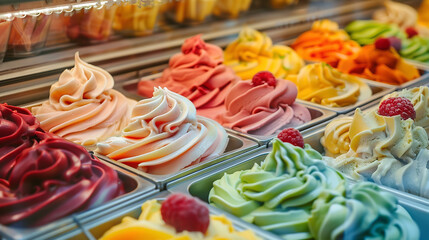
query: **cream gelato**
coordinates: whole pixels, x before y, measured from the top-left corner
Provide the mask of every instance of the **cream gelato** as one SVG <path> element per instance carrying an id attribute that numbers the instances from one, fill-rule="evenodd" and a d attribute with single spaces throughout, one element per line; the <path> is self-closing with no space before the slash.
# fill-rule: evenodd
<path id="1" fill-rule="evenodd" d="M 300 104 L 295 103 L 297 95 L 297 87 L 293 82 L 286 80 L 277 80 L 276 86 L 271 86 L 266 83 L 256 86 L 249 80 L 245 81 L 241 81 L 232 87 L 225 99 L 225 109 L 215 119 L 224 126 L 244 133 L 259 135 L 270 135 L 285 127 L 296 127 L 311 120 L 311 116 L 309 110 Z"/>
<path id="2" fill-rule="evenodd" d="M 80 59 L 78 53 L 75 54 L 75 67 L 70 70 L 65 70 L 60 76 L 58 81 L 51 86 L 49 100 L 45 102 L 40 106 L 32 108 L 32 112 L 39 121 L 42 129 L 79 144 L 86 145 L 92 145 L 107 138 L 116 134 L 129 123 L 132 108 L 135 104 L 135 100 L 130 100 L 117 91 L 112 89 L 114 84 L 114 80 L 110 74 L 101 68 L 88 64 Z"/>
<path id="3" fill-rule="evenodd" d="M 217 156 L 223 153 L 228 141 L 228 137 L 224 129 L 216 121 L 202 117 L 196 115 L 196 110 L 191 101 L 184 97 L 167 89 L 156 88 L 152 98 L 139 101 L 132 111 L 131 123 L 126 126 L 122 131 L 121 135 L 117 137 L 112 137 L 103 142 L 97 144 L 97 152 L 115 160 L 152 174 L 167 174 L 176 172 L 186 167 Z"/>
<path id="4" fill-rule="evenodd" d="M 304 62 L 293 49 L 286 46 L 276 45 L 273 46 L 272 41 L 267 35 L 250 28 L 246 27 L 240 32 L 238 39 L 237 39 L 228 45 L 224 53 L 225 59 L 225 64 L 233 68 L 236 74 L 242 78 L 243 80 L 250 79 L 257 73 L 261 71 L 268 71 L 274 74 L 278 78 L 284 78 L 290 74 L 297 74 L 304 65 Z"/>
<path id="5" fill-rule="evenodd" d="M 104 234 L 101 238 L 101 240 L 118 240 L 123 239 L 134 240 L 142 239 L 142 237 L 157 240 L 166 239 L 181 239 L 185 240 L 189 239 L 196 240 L 218 240 L 222 239 L 229 240 L 258 240 L 259 238 L 250 230 L 243 231 L 239 232 L 234 229 L 231 221 L 222 215 L 217 216 L 213 215 L 210 216 L 210 223 L 206 233 L 205 234 L 195 231 L 189 231 L 177 232 L 175 228 L 165 223 L 161 215 L 161 204 L 155 200 L 148 200 L 142 206 L 142 212 L 138 219 L 135 219 L 131 217 L 125 217 L 120 224 L 114 226 L 106 232 Z"/>
<path id="6" fill-rule="evenodd" d="M 260 165 L 255 164 L 252 169 L 239 171 L 232 174 L 226 174 L 220 179 L 215 181 L 209 195 L 209 202 L 215 206 L 237 216 L 266 230 L 274 233 L 285 239 L 337 239 L 348 236 L 354 239 L 364 239 L 370 237 L 381 239 L 419 239 L 419 229 L 405 210 L 397 205 L 397 201 L 393 195 L 382 192 L 375 185 L 368 183 L 359 184 L 346 188 L 346 183 L 342 174 L 327 166 L 322 160 L 322 156 L 308 145 L 302 148 L 274 139 L 272 150 Z"/>
<path id="7" fill-rule="evenodd" d="M 199 34 L 186 40 L 182 46 L 182 52 L 175 55 L 170 59 L 168 68 L 164 70 L 162 76 L 154 81 L 141 80 L 138 85 L 138 91 L 140 95 L 147 97 L 152 97 L 154 87 L 166 87 L 170 90 L 186 97 L 193 102 L 197 110 L 209 109 L 223 105 L 227 93 L 233 84 L 240 80 L 234 73 L 232 69 L 223 64 L 223 53 L 221 49 L 214 45 L 205 43 Z"/>
<path id="8" fill-rule="evenodd" d="M 429 151 L 427 148 L 429 144 L 427 132 L 421 127 L 415 125 L 413 119 L 402 120 L 400 115 L 391 117 L 379 115 L 376 111 L 372 111 L 364 113 L 357 109 L 349 127 L 348 137 L 350 142 L 349 151 L 335 158 L 326 158 L 327 164 L 356 179 L 368 179 L 381 184 L 424 197 L 429 197 L 428 171 L 426 167 L 428 161 Z M 325 138 L 323 143 L 328 146 L 329 138 Z M 327 126 L 333 128 L 332 123 Z M 348 140 L 340 140 L 345 142 Z"/>
<path id="9" fill-rule="evenodd" d="M 332 107 L 342 107 L 352 105 L 359 101 L 367 99 L 373 94 L 370 88 L 365 82 L 354 76 L 342 73 L 325 63 L 317 63 L 315 64 L 310 64 L 301 69 L 298 75 L 289 77 L 288 80 L 290 80 L 296 84 L 298 88 L 298 98 L 304 100 Z"/>

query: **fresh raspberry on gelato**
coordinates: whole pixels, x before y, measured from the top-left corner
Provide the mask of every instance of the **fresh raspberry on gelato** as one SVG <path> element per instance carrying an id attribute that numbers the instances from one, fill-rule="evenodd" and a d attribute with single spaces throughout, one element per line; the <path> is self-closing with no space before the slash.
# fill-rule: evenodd
<path id="1" fill-rule="evenodd" d="M 161 212 L 162 218 L 164 222 L 174 227 L 177 232 L 188 231 L 198 231 L 204 234 L 207 230 L 209 226 L 210 222 L 209 210 L 201 201 L 196 198 L 186 195 L 179 193 L 170 195 L 162 204 L 161 207 Z"/>
<path id="2" fill-rule="evenodd" d="M 413 105 L 409 99 L 402 97 L 398 97 L 396 98 L 390 98 L 383 101 L 381 103 L 379 107 L 378 113 L 383 116 L 394 116 L 399 115 L 401 116 L 403 120 L 409 119 L 413 119 L 413 121 L 416 117 L 416 112 Z"/>

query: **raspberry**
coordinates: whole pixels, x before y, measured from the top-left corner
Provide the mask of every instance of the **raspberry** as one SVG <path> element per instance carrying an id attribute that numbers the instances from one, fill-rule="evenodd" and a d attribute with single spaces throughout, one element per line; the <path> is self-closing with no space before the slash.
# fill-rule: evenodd
<path id="1" fill-rule="evenodd" d="M 379 109 L 378 111 L 379 115 L 386 116 L 391 116 L 400 115 L 404 121 L 409 118 L 410 118 L 414 120 L 416 116 L 416 113 L 413 105 L 409 99 L 401 97 L 396 97 L 398 98 L 389 98 L 385 100 L 380 104 Z"/>
<path id="2" fill-rule="evenodd" d="M 304 141 L 302 136 L 299 131 L 293 128 L 288 128 L 283 130 L 278 134 L 277 138 L 284 142 L 286 142 L 290 143 L 295 146 L 303 148 L 304 146 Z"/>
<path id="3" fill-rule="evenodd" d="M 254 86 L 262 85 L 262 84 L 266 83 L 270 86 L 276 87 L 276 79 L 274 75 L 271 72 L 267 71 L 262 71 L 255 74 L 252 79 L 252 82 Z"/>
<path id="4" fill-rule="evenodd" d="M 161 214 L 164 221 L 175 228 L 177 232 L 188 231 L 198 231 L 204 234 L 207 230 L 209 226 L 210 220 L 209 211 L 207 207 L 199 200 L 190 196 L 185 195 L 180 193 L 176 193 L 171 195 L 162 203 L 161 210 Z"/>
<path id="5" fill-rule="evenodd" d="M 388 50 L 390 48 L 391 44 L 389 40 L 390 39 L 384 38 L 378 38 L 375 42 L 375 48 L 379 49 L 380 50 Z"/>
<path id="6" fill-rule="evenodd" d="M 398 52 L 401 50 L 402 46 L 401 40 L 399 38 L 395 37 L 389 37 L 388 40 L 390 41 L 390 45 Z"/>
<path id="7" fill-rule="evenodd" d="M 418 31 L 413 27 L 409 27 L 405 30 L 409 39 L 410 38 L 411 38 L 417 35 L 418 35 Z"/>

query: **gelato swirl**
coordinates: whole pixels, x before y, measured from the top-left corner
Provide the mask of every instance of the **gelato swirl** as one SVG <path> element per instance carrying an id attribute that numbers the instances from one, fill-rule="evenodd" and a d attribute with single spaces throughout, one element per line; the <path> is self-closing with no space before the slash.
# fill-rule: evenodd
<path id="1" fill-rule="evenodd" d="M 102 69 L 84 62 L 80 59 L 78 53 L 75 54 L 75 67 L 70 70 L 65 70 L 60 76 L 58 81 L 51 86 L 49 100 L 45 102 L 39 107 L 33 107 L 32 112 L 39 121 L 42 129 L 79 144 L 86 145 L 92 145 L 111 136 L 116 134 L 124 127 L 128 124 L 132 107 L 136 102 L 128 99 L 112 88 L 115 82 L 109 73 Z"/>
<path id="2" fill-rule="evenodd" d="M 161 215 L 161 204 L 155 200 L 148 200 L 141 206 L 142 212 L 138 219 L 126 216 L 119 225 L 114 226 L 106 232 L 104 234 L 100 240 L 128 239 L 141 239 L 142 236 L 153 239 L 175 239 L 210 240 L 221 239 L 248 240 L 258 240 L 259 238 L 250 230 L 241 231 L 241 232 L 235 230 L 230 220 L 222 215 L 217 216 L 213 215 L 210 216 L 210 223 L 206 235 L 196 231 L 184 231 L 179 233 L 171 226 L 165 223 Z"/>
<path id="3" fill-rule="evenodd" d="M 246 81 L 241 81 L 232 87 L 225 100 L 225 111 L 217 116 L 216 120 L 224 126 L 241 132 L 259 135 L 270 135 L 274 133 L 278 130 L 286 126 L 292 127 L 302 124 L 311 120 L 311 115 L 307 108 L 295 102 L 297 94 L 297 87 L 293 82 L 285 80 L 278 80 L 275 88 L 265 83 L 261 85 L 254 86 L 250 80 Z"/>
<path id="4" fill-rule="evenodd" d="M 83 147 L 59 138 L 48 138 L 21 152 L 7 178 L 0 178 L 0 224 L 12 224 L 22 226 L 29 226 L 42 225 L 48 223 L 77 211 L 81 211 L 110 200 L 116 197 L 124 192 L 123 187 L 115 171 L 103 164 L 96 158 L 90 155 Z"/>
<path id="5" fill-rule="evenodd" d="M 117 137 L 112 137 L 103 142 L 97 144 L 97 152 L 118 161 L 152 174 L 167 174 L 176 172 L 188 166 L 219 155 L 223 153 L 228 142 L 228 138 L 226 132 L 219 124 L 212 120 L 205 118 L 196 115 L 196 110 L 193 104 L 186 98 L 167 89 L 156 88 L 152 98 L 139 101 L 132 111 L 131 123 L 122 130 L 121 136 Z"/>
<path id="6" fill-rule="evenodd" d="M 347 33 L 343 30 L 340 30 L 338 24 L 327 19 L 314 22 L 310 31 L 305 32 L 299 36 L 291 46 L 296 51 L 298 55 L 307 60 L 314 61 L 322 61 L 327 63 L 334 67 L 337 67 L 339 60 L 355 56 L 360 48 L 359 44 L 351 40 Z"/>
<path id="7" fill-rule="evenodd" d="M 356 57 L 343 60 L 340 61 L 337 68 L 342 72 L 358 76 L 364 78 L 390 84 L 399 85 L 419 77 L 420 74 L 417 68 L 405 62 L 392 47 L 387 50 L 383 50 L 377 49 L 373 44 L 362 47 L 360 51 Z"/>
<path id="8" fill-rule="evenodd" d="M 151 81 L 143 80 L 138 83 L 138 93 L 146 97 L 152 97 L 154 87 L 166 87 L 170 90 L 186 97 L 191 100 L 197 109 L 204 108 L 211 108 L 219 106 L 223 104 L 226 94 L 233 84 L 239 80 L 231 68 L 223 65 L 223 53 L 221 49 L 214 45 L 205 43 L 199 34 L 186 40 L 182 46 L 182 52 L 173 56 L 169 62 L 169 67 L 163 71 L 161 78 Z"/>
<path id="9" fill-rule="evenodd" d="M 228 45 L 224 53 L 225 59 L 225 64 L 231 67 L 239 77 L 244 80 L 250 79 L 257 73 L 261 71 L 268 71 L 274 74 L 278 78 L 283 78 L 290 74 L 297 74 L 304 65 L 304 61 L 300 58 L 294 50 L 286 46 L 276 45 L 272 46 L 272 40 L 266 35 L 253 29 L 246 27 L 240 33 L 238 39 L 237 39 Z"/>
<path id="10" fill-rule="evenodd" d="M 7 179 L 16 163 L 17 156 L 24 150 L 36 144 L 47 137 L 52 137 L 47 134 L 40 128 L 39 123 L 33 115 L 26 109 L 5 104 L 0 104 L 0 154 L 1 152 L 0 161 L 0 179 Z"/>
<path id="11" fill-rule="evenodd" d="M 429 87 L 425 86 L 418 87 L 409 89 L 402 89 L 404 90 L 394 92 L 385 96 L 381 99 L 380 103 L 389 98 L 398 97 L 403 97 L 409 99 L 413 105 L 416 112 L 416 117 L 414 120 L 415 125 L 419 126 L 424 128 L 429 135 L 429 112 L 428 108 L 429 104 Z"/>
<path id="12" fill-rule="evenodd" d="M 342 118 L 337 118 L 331 121 L 325 128 L 324 135 L 321 139 L 321 143 L 325 150 L 325 154 L 331 157 L 335 157 L 345 153 L 349 151 L 350 140 L 349 133 L 351 123 L 353 119 L 352 117 L 340 117 Z"/>
<path id="13" fill-rule="evenodd" d="M 310 64 L 301 69 L 300 73 L 296 76 L 292 76 L 287 79 L 290 80 L 296 84 L 298 88 L 298 98 L 304 100 L 332 107 L 340 107 L 352 105 L 357 102 L 371 97 L 372 92 L 370 88 L 366 83 L 354 76 L 342 73 L 328 65 L 324 63 L 318 63 L 314 64 Z"/>
<path id="14" fill-rule="evenodd" d="M 400 52 L 401 56 L 405 58 L 421 62 L 428 63 L 429 63 L 429 39 L 418 36 L 413 37 L 402 41 L 402 48 Z"/>
<path id="15" fill-rule="evenodd" d="M 252 169 L 239 171 L 232 174 L 226 174 L 220 179 L 215 181 L 209 195 L 209 202 L 215 206 L 233 214 L 268 231 L 275 233 L 285 239 L 338 239 L 342 237 L 354 239 L 363 239 L 367 237 L 373 237 L 379 239 L 419 239 L 419 229 L 405 210 L 397 204 L 397 200 L 393 195 L 382 192 L 376 185 L 369 183 L 363 183 L 352 186 L 346 190 L 346 182 L 342 174 L 326 165 L 322 160 L 322 156 L 308 145 L 302 148 L 274 139 L 272 151 L 266 157 L 261 165 L 255 164 Z"/>
<path id="16" fill-rule="evenodd" d="M 215 206 L 240 217 L 247 221 L 267 230 L 282 236 L 286 239 L 295 236 L 299 239 L 308 239 L 312 237 L 308 225 L 308 220 L 313 203 L 323 191 L 332 191 L 340 194 L 344 194 L 344 179 L 342 175 L 324 164 L 321 160 L 321 155 L 306 144 L 304 149 L 273 139 L 273 151 L 267 156 L 260 166 L 256 164 L 252 169 L 237 172 L 231 175 L 226 174 L 219 180 L 215 181 L 209 195 L 209 201 Z"/>
<path id="17" fill-rule="evenodd" d="M 381 191 L 376 185 L 362 181 L 349 189 L 348 188 L 347 197 L 326 192 L 323 193 L 320 198 L 315 201 L 314 206 L 309 219 L 309 226 L 316 239 L 338 239 L 342 238 L 347 239 L 420 239 L 419 229 L 405 209 L 398 205 L 397 199 L 391 194 Z"/>
<path id="18" fill-rule="evenodd" d="M 414 121 L 410 119 L 402 120 L 400 116 L 387 117 L 379 115 L 374 110 L 364 114 L 358 108 L 351 123 L 349 132 L 350 144 L 350 148 L 348 152 L 341 155 L 336 158 L 326 158 L 328 164 L 346 174 L 356 179 L 369 179 L 379 184 L 381 184 L 424 197 L 429 197 L 429 171 L 426 167 L 429 160 L 429 151 L 427 148 L 429 144 L 427 132 L 421 127 L 414 125 Z"/>
<path id="19" fill-rule="evenodd" d="M 398 27 L 394 25 L 391 25 L 386 23 L 382 23 L 372 20 L 356 20 L 346 26 L 345 30 L 349 33 L 351 39 L 357 42 L 361 45 L 366 45 L 373 44 L 377 38 L 382 37 L 390 37 L 394 36 L 404 40 L 406 37 L 405 33 Z"/>

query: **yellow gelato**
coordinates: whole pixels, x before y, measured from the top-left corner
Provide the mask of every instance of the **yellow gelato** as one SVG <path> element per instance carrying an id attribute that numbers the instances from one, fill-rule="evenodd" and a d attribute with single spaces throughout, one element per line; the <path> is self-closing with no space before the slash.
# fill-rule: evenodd
<path id="1" fill-rule="evenodd" d="M 234 230 L 231 222 L 224 216 L 210 216 L 210 224 L 206 233 L 184 231 L 180 233 L 177 233 L 174 227 L 167 225 L 163 220 L 161 214 L 161 204 L 154 200 L 146 201 L 142 206 L 142 212 L 138 219 L 127 217 L 123 219 L 121 224 L 115 226 L 108 230 L 101 238 L 101 240 L 121 240 L 125 239 L 130 240 L 198 240 L 202 239 L 213 240 L 255 240 L 259 239 L 252 231 L 248 230 L 240 232 Z"/>
<path id="2" fill-rule="evenodd" d="M 335 119 L 328 124 L 325 128 L 324 135 L 321 139 L 321 143 L 324 147 L 326 156 L 335 157 L 341 154 L 348 152 L 350 143 L 349 131 L 351 123 L 353 119 L 352 117 L 343 117 Z"/>
<path id="3" fill-rule="evenodd" d="M 257 73 L 261 71 L 269 71 L 274 74 L 277 78 L 284 78 L 290 74 L 298 74 L 299 70 L 304 66 L 304 61 L 298 56 L 294 50 L 286 46 L 276 45 L 273 46 L 272 41 L 268 36 L 251 28 L 245 27 L 240 33 L 238 39 L 229 44 L 224 52 L 225 64 L 233 68 L 237 75 L 239 76 L 244 80 L 250 79 Z"/>
<path id="4" fill-rule="evenodd" d="M 357 102 L 369 98 L 372 94 L 370 87 L 365 82 L 354 76 L 342 73 L 325 63 L 317 63 L 308 65 L 301 69 L 298 75 L 293 75 L 287 78 L 296 84 L 298 88 L 298 98 L 304 100 L 332 107 L 340 107 L 352 105 Z"/>

